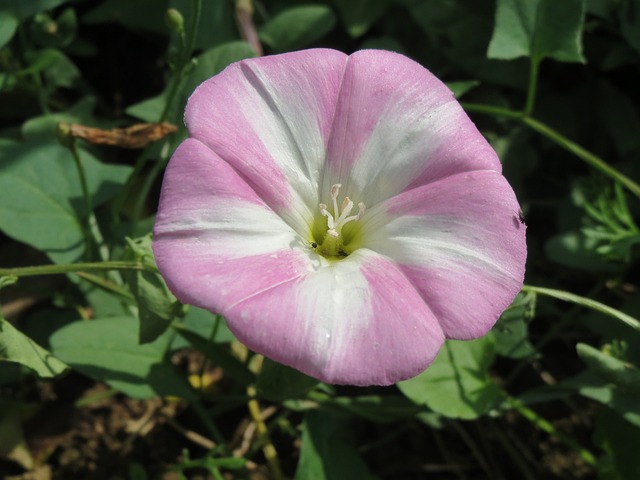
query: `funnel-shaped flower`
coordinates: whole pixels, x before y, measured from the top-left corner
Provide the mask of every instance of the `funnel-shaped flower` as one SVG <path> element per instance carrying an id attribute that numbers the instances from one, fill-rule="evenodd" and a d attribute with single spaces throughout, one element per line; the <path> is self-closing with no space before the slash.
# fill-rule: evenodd
<path id="1" fill-rule="evenodd" d="M 329 383 L 364 385 L 393 383 L 421 373 L 434 359 L 445 338 L 471 339 L 485 334 L 521 288 L 526 254 L 525 227 L 519 220 L 517 199 L 501 172 L 499 159 L 444 85 L 423 67 L 403 56 L 385 51 L 361 51 L 349 56 L 333 50 L 312 50 L 240 61 L 198 87 L 189 100 L 185 117 L 190 136 L 176 151 L 166 171 L 152 245 L 159 269 L 174 294 L 182 301 L 222 314 L 239 340 L 257 352 Z"/>

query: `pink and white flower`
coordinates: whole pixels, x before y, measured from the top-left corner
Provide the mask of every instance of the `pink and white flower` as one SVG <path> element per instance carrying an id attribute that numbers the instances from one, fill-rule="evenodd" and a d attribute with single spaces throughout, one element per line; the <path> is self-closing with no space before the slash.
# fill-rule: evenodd
<path id="1" fill-rule="evenodd" d="M 420 65 L 401 55 L 384 51 L 360 51 L 348 56 L 335 50 L 318 49 L 245 60 L 234 64 L 198 87 L 188 101 L 185 117 L 190 136 L 177 148 L 166 171 L 154 233 L 153 250 L 161 273 L 178 300 L 222 314 L 237 338 L 254 351 L 331 384 L 386 385 L 417 375 L 433 361 L 445 338 L 470 339 L 485 335 L 522 287 L 526 254 L 525 227 L 519 220 L 519 205 L 502 172 L 498 158 L 445 85 Z"/>

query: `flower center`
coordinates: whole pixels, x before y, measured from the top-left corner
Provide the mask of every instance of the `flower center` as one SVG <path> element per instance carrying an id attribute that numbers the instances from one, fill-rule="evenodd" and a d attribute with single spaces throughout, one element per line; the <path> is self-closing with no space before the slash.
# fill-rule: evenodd
<path id="1" fill-rule="evenodd" d="M 342 230 L 345 225 L 350 222 L 355 222 L 361 219 L 365 212 L 365 206 L 362 202 L 358 203 L 358 214 L 351 215 L 355 203 L 349 197 L 345 197 L 340 208 L 338 206 L 338 194 L 342 184 L 336 184 L 331 187 L 331 195 L 333 210 L 333 215 L 329 210 L 327 205 L 322 202 L 319 206 L 321 215 L 327 218 L 327 229 L 322 242 L 317 248 L 318 252 L 322 255 L 328 258 L 336 258 L 345 257 L 350 253 L 345 250 L 344 238 L 342 234 Z"/>

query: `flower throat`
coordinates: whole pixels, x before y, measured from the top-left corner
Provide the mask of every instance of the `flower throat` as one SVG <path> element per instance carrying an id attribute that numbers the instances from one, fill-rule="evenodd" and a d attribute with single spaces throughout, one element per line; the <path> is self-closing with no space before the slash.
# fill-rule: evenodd
<path id="1" fill-rule="evenodd" d="M 320 254 L 329 259 L 339 259 L 348 256 L 351 250 L 346 248 L 345 239 L 342 232 L 343 227 L 350 222 L 356 222 L 360 220 L 364 214 L 366 209 L 362 202 L 358 203 L 358 210 L 357 214 L 351 215 L 355 203 L 349 197 L 345 197 L 340 208 L 338 206 L 338 195 L 342 184 L 334 184 L 331 188 L 331 194 L 333 215 L 329 210 L 327 205 L 323 203 L 319 204 L 320 214 L 327 219 L 327 229 L 321 244 L 314 244 L 316 249 Z"/>

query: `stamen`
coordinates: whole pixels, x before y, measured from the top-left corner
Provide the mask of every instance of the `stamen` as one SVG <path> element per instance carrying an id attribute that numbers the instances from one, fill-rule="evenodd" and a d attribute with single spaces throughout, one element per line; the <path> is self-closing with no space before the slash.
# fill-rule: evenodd
<path id="1" fill-rule="evenodd" d="M 352 209 L 354 204 L 353 203 L 348 197 L 345 197 L 345 202 L 343 202 L 342 208 L 342 212 L 341 214 L 336 221 L 336 222 L 339 226 L 347 217 L 350 213 Z"/>
<path id="2" fill-rule="evenodd" d="M 347 255 L 344 250 L 343 241 L 340 237 L 342 228 L 345 224 L 351 221 L 357 221 L 361 219 L 365 212 L 365 206 L 362 202 L 358 203 L 358 213 L 354 215 L 350 215 L 354 207 L 354 203 L 349 197 L 345 197 L 339 210 L 337 198 L 342 184 L 334 184 L 331 188 L 331 196 L 333 207 L 333 216 L 328 209 L 327 204 L 321 203 L 319 205 L 321 215 L 327 217 L 327 230 L 325 238 L 323 242 L 319 248 L 323 255 L 332 257 L 345 256 Z"/>
<path id="3" fill-rule="evenodd" d="M 334 215 L 336 219 L 339 215 L 339 212 L 337 204 L 337 197 L 340 189 L 342 185 L 340 184 L 334 184 L 331 188 L 331 197 L 333 201 Z"/>
<path id="4" fill-rule="evenodd" d="M 328 218 L 327 222 L 329 229 L 331 229 L 335 228 L 334 218 L 329 212 L 327 209 L 327 205 L 323 203 L 319 204 L 320 210 L 321 215 L 325 216 Z"/>

